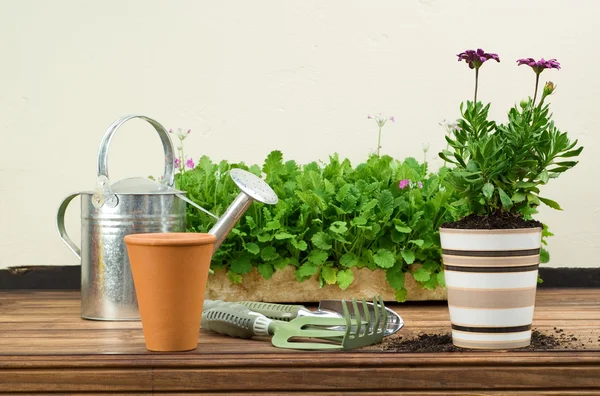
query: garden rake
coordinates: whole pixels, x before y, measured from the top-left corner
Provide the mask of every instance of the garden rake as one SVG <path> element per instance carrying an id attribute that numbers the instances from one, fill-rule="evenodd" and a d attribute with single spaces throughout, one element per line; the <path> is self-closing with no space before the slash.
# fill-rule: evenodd
<path id="1" fill-rule="evenodd" d="M 237 303 L 217 301 L 211 301 L 203 312 L 201 325 L 204 329 L 229 336 L 241 338 L 251 338 L 255 336 L 272 336 L 271 341 L 273 346 L 281 348 L 311 350 L 348 350 L 378 343 L 383 339 L 387 314 L 381 297 L 372 300 L 376 307 L 371 315 L 364 299 L 362 300 L 364 319 L 360 313 L 356 299 L 352 299 L 352 308 L 356 314 L 353 319 L 349 311 L 346 301 L 342 301 L 343 309 L 342 317 L 321 317 L 307 316 L 299 317 L 288 322 L 284 321 L 272 320 L 261 314 L 250 310 L 245 306 Z"/>

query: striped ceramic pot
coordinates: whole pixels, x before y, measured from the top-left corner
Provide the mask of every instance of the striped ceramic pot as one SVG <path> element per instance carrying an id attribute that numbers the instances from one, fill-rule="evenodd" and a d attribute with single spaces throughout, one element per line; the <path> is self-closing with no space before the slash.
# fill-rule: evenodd
<path id="1" fill-rule="evenodd" d="M 530 345 L 541 243 L 541 228 L 486 230 L 453 229 L 441 228 L 440 232 L 453 342 L 458 347 L 482 349 L 509 349 L 523 347 Z"/>

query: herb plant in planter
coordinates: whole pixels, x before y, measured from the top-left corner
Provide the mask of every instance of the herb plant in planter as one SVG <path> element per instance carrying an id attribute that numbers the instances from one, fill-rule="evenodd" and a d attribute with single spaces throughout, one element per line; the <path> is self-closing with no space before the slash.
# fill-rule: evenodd
<path id="1" fill-rule="evenodd" d="M 548 231 L 543 224 L 533 219 L 539 205 L 544 204 L 555 209 L 561 209 L 558 203 L 541 195 L 540 187 L 578 163 L 571 158 L 579 156 L 583 148 L 555 126 L 546 101 L 556 88 L 550 81 L 543 87 L 540 100 L 536 102 L 540 75 L 546 69 L 561 69 L 556 59 L 536 61 L 530 58 L 517 61 L 519 65 L 528 65 L 533 69 L 536 79 L 534 96 L 511 108 L 506 123 L 497 123 L 487 118 L 490 105 L 477 101 L 477 86 L 480 67 L 489 59 L 500 61 L 498 55 L 486 53 L 482 49 L 466 51 L 458 55 L 459 60 L 465 60 L 476 75 L 474 100 L 461 105 L 461 117 L 451 136 L 445 137 L 450 147 L 440 153 L 440 157 L 454 165 L 446 179 L 461 197 L 459 203 L 468 205 L 471 214 L 457 221 L 441 224 L 440 234 L 452 330 L 453 343 L 460 347 L 487 349 L 505 349 L 523 347 L 530 344 L 542 235 Z"/>
<path id="2" fill-rule="evenodd" d="M 276 206 L 265 206 L 255 203 L 238 223 L 213 257 L 211 267 L 216 271 L 225 271 L 231 283 L 242 283 L 244 275 L 257 271 L 268 281 L 276 271 L 292 269 L 297 282 L 318 280 L 320 286 L 338 287 L 344 291 L 354 282 L 355 270 L 383 271 L 397 301 L 403 301 L 409 297 L 404 276 L 411 276 L 423 289 L 434 290 L 444 282 L 438 229 L 440 224 L 457 219 L 463 207 L 448 205 L 458 199 L 452 188 L 441 184 L 446 168 L 435 174 L 428 173 L 426 161 L 418 163 L 413 157 L 400 161 L 387 156 L 372 155 L 363 163 L 353 167 L 349 160 L 332 155 L 327 162 L 301 165 L 292 160 L 284 161 L 281 151 L 272 151 L 261 166 L 223 161 L 215 163 L 204 155 L 192 169 L 183 171 L 175 177 L 177 188 L 186 191 L 190 199 L 219 216 L 236 196 L 236 188 L 226 175 L 233 168 L 244 168 L 257 175 L 266 174 L 266 180 L 280 198 Z M 187 213 L 187 230 L 193 232 L 204 232 L 212 226 L 212 218 L 190 206 Z"/>

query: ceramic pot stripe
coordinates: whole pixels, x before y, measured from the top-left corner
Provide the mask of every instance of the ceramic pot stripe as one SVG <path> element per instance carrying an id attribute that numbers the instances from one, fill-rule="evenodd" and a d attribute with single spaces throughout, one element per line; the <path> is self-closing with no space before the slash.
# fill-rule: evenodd
<path id="1" fill-rule="evenodd" d="M 541 228 L 509 230 L 450 230 L 442 228 L 440 233 L 450 316 L 452 325 L 453 343 L 459 347 L 483 349 L 507 349 L 528 346 L 530 342 L 538 273 L 539 257 L 541 245 Z"/>
<path id="2" fill-rule="evenodd" d="M 530 345 L 531 341 L 530 342 L 531 337 L 529 331 L 527 336 L 520 340 L 511 341 L 505 340 L 493 341 L 489 340 L 483 341 L 473 341 L 467 340 L 460 338 L 456 338 L 454 334 L 453 335 L 454 345 L 464 348 L 477 349 L 512 349 L 526 347 Z"/>
<path id="3" fill-rule="evenodd" d="M 483 309 L 475 308 L 455 307 L 449 300 L 449 310 L 452 324 L 465 327 L 512 327 L 532 324 L 532 319 L 534 308 L 533 306 L 527 307 L 503 309 Z"/>
<path id="4" fill-rule="evenodd" d="M 506 273 L 481 273 L 450 271 L 445 271 L 445 281 L 447 287 L 452 287 L 470 289 L 513 289 L 534 287 L 537 283 L 537 271 Z"/>
<path id="5" fill-rule="evenodd" d="M 454 250 L 471 252 L 482 251 L 508 251 L 537 249 L 541 248 L 541 228 L 532 228 L 524 230 L 464 230 L 460 233 L 452 232 L 448 233 L 445 228 L 440 236 L 442 240 L 442 248 L 448 250 Z"/>
<path id="6" fill-rule="evenodd" d="M 479 257 L 459 256 L 443 254 L 442 257 L 444 264 L 448 266 L 475 267 L 494 267 L 498 266 L 502 267 L 517 266 L 523 266 L 539 264 L 539 255 L 507 257 Z"/>
<path id="7" fill-rule="evenodd" d="M 504 250 L 461 250 L 443 249 L 442 252 L 443 254 L 452 256 L 473 257 L 498 257 L 503 258 L 503 257 L 526 256 L 532 256 L 539 255 L 541 249 L 537 248 L 532 249 Z"/>
<path id="8" fill-rule="evenodd" d="M 504 309 L 528 307 L 534 305 L 536 289 L 534 288 L 523 289 L 477 290 L 463 289 L 447 288 L 448 298 L 452 300 L 452 307 L 462 307 L 480 309 Z"/>

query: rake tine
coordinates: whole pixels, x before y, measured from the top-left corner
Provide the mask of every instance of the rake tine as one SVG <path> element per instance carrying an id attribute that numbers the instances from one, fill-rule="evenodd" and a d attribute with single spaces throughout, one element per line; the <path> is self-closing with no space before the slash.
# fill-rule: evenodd
<path id="1" fill-rule="evenodd" d="M 370 334 L 371 330 L 371 320 L 370 313 L 365 299 L 363 296 L 362 301 L 363 311 L 365 314 L 365 321 L 366 323 L 365 328 L 364 335 L 366 335 Z"/>
<path id="2" fill-rule="evenodd" d="M 352 304 L 354 311 L 355 315 L 356 323 L 355 337 L 360 337 L 361 328 L 362 326 L 361 315 L 357 305 L 356 300 L 354 297 L 352 300 Z"/>
<path id="3" fill-rule="evenodd" d="M 350 337 L 351 325 L 350 315 L 348 310 L 347 305 L 345 300 L 342 300 L 343 315 L 346 321 L 345 338 L 346 338 Z"/>

